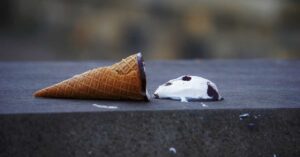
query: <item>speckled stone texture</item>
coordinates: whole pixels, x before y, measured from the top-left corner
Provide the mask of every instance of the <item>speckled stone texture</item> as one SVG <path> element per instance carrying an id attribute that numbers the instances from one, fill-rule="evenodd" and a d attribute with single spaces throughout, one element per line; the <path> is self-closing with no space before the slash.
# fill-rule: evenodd
<path id="1" fill-rule="evenodd" d="M 176 101 L 151 99 L 151 102 L 84 100 L 58 99 L 44 99 L 32 97 L 32 93 L 38 89 L 62 80 L 91 68 L 104 65 L 108 65 L 112 62 L 68 62 L 0 63 L 0 157 L 13 156 L 31 157 L 50 156 L 139 156 L 172 156 L 231 157 L 250 156 L 265 157 L 300 156 L 300 96 L 300 76 L 299 71 L 300 61 L 264 60 L 217 60 L 201 61 L 158 61 L 146 62 L 146 71 L 149 90 L 152 94 L 156 87 L 168 80 L 185 74 L 198 75 L 208 78 L 217 84 L 225 100 L 218 102 L 205 102 L 205 107 L 199 102 L 181 103 Z M 118 109 L 109 109 L 97 108 L 91 104 L 118 106 Z M 168 149 L 172 147 L 176 149 L 176 154 Z"/>

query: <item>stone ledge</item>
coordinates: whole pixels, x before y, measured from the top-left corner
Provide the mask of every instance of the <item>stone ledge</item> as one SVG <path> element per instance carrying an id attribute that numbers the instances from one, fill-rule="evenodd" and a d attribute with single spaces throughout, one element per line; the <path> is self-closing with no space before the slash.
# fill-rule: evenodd
<path id="1" fill-rule="evenodd" d="M 152 61 L 146 63 L 148 87 L 151 94 L 158 85 L 170 79 L 186 74 L 200 75 L 214 81 L 218 86 L 226 101 L 214 102 L 205 102 L 206 106 L 202 106 L 201 102 L 181 103 L 176 101 L 151 99 L 150 103 L 123 101 L 78 100 L 62 99 L 39 99 L 32 97 L 32 93 L 37 89 L 47 86 L 94 67 L 112 64 L 111 62 L 0 62 L 0 138 L 0 156 L 175 156 L 278 156 L 300 156 L 299 148 L 300 142 L 299 131 L 300 87 L 300 61 L 268 60 L 195 60 L 193 61 Z M 92 104 L 115 106 L 119 108 L 111 109 L 97 108 Z M 249 116 L 239 118 L 243 113 L 249 113 Z"/>
<path id="2" fill-rule="evenodd" d="M 2 115 L 0 119 L 1 130 L 0 130 L 2 150 L 0 152 L 0 156 L 101 156 L 204 156 L 212 157 L 219 156 L 243 156 L 247 157 L 258 156 L 273 156 L 273 154 L 280 156 L 299 156 L 300 150 L 298 149 L 300 136 L 299 133 L 300 128 L 299 109 L 250 109 L 242 110 L 218 109 L 216 110 L 202 110 L 162 111 L 158 112 L 148 111 L 133 112 L 127 111 L 122 112 L 82 113 L 42 114 L 12 115 Z M 249 117 L 246 116 L 240 119 L 240 114 L 249 113 Z M 172 147 L 176 149 L 176 153 L 168 151 Z"/>

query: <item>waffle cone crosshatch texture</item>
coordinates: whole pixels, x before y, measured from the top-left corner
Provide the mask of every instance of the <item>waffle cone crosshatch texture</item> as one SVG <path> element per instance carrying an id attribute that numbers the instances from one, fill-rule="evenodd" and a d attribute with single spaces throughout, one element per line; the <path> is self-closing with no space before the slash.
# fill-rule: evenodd
<path id="1" fill-rule="evenodd" d="M 147 93 L 146 84 L 146 75 L 144 69 L 144 62 L 141 53 L 137 53 L 126 58 L 121 60 L 121 61 L 110 66 L 95 68 L 74 76 L 73 77 L 53 85 L 40 90 L 34 93 L 34 96 L 39 97 L 62 98 L 87 99 L 95 99 L 118 100 L 124 99 L 130 100 L 134 100 L 149 101 Z"/>

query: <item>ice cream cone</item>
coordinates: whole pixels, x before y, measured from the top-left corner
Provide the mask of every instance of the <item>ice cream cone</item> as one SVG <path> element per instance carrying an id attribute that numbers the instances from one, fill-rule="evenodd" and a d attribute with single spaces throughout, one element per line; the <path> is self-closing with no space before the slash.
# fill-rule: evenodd
<path id="1" fill-rule="evenodd" d="M 40 90 L 33 94 L 38 97 L 67 98 L 84 99 L 108 99 L 117 100 L 124 99 L 137 100 L 141 100 L 148 101 L 148 98 L 146 88 L 146 79 L 143 60 L 141 53 L 137 53 L 139 54 L 132 55 L 121 61 L 110 66 L 105 67 L 101 67 L 90 70 L 78 75 L 76 75 L 71 78 L 46 88 Z"/>

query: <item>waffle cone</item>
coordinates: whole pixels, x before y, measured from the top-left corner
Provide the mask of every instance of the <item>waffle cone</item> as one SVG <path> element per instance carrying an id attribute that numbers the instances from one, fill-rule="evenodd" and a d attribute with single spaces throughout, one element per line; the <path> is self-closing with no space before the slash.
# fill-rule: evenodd
<path id="1" fill-rule="evenodd" d="M 141 100 L 148 101 L 146 90 L 146 80 L 142 56 L 140 53 L 128 57 L 119 62 L 107 67 L 101 67 L 90 70 L 78 75 L 73 76 L 72 78 L 68 79 L 56 84 L 45 88 L 38 91 L 34 93 L 34 96 L 39 97 L 65 98 L 88 99 L 108 99 L 117 100 L 124 99 L 137 100 Z"/>

